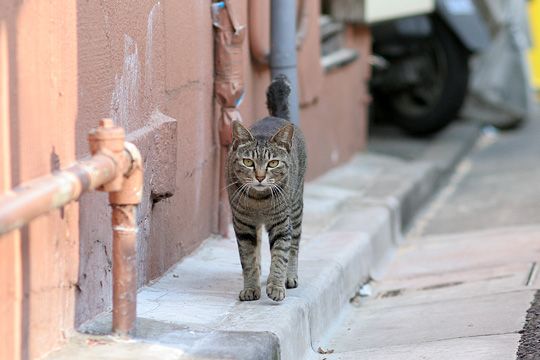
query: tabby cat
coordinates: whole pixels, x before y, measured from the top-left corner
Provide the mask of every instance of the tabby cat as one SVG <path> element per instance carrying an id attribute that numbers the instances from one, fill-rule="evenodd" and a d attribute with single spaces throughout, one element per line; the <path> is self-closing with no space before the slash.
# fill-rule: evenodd
<path id="1" fill-rule="evenodd" d="M 302 224 L 304 176 L 306 165 L 306 152 L 304 138 L 301 131 L 289 121 L 289 110 L 288 99 L 291 89 L 286 77 L 279 74 L 267 89 L 267 105 L 270 116 L 257 121 L 249 130 L 239 122 L 233 122 L 233 143 L 227 159 L 227 184 L 233 219 L 233 225 L 236 236 L 243 273 L 244 288 L 239 295 L 241 301 L 259 300 L 261 294 L 260 283 L 260 250 L 263 227 L 268 231 L 271 253 L 271 264 L 266 286 L 267 296 L 276 302 L 285 299 L 286 289 L 298 287 L 298 255 Z"/>

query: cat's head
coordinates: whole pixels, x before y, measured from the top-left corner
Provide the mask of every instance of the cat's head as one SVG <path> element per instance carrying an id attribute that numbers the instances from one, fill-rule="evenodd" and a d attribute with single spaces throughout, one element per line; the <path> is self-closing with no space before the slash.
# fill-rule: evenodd
<path id="1" fill-rule="evenodd" d="M 246 128 L 239 122 L 235 121 L 232 126 L 233 130 L 232 161 L 232 169 L 237 181 L 240 186 L 244 185 L 248 188 L 258 191 L 268 191 L 269 189 L 279 187 L 276 191 L 283 188 L 288 176 L 291 158 L 290 153 L 292 145 L 292 140 L 294 132 L 294 128 L 290 123 L 284 126 L 266 140 L 256 139 L 247 128 Z"/>

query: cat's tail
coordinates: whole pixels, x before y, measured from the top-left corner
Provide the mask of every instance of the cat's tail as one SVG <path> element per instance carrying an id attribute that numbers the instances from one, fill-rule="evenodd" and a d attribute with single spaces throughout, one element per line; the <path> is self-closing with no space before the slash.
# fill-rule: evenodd
<path id="1" fill-rule="evenodd" d="M 270 115 L 276 117 L 285 119 L 290 120 L 289 100 L 289 96 L 291 91 L 291 87 L 287 77 L 283 74 L 278 74 L 274 79 L 268 88 L 266 93 L 267 101 L 267 107 Z"/>

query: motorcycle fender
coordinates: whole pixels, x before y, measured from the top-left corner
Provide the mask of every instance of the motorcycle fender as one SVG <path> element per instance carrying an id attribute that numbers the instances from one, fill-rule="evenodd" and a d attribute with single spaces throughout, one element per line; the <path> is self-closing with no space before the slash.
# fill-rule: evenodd
<path id="1" fill-rule="evenodd" d="M 474 0 L 437 0 L 436 7 L 436 11 L 443 20 L 456 35 L 466 49 L 472 52 L 477 52 L 486 48 L 490 42 L 490 37 L 488 29 L 473 1 Z"/>

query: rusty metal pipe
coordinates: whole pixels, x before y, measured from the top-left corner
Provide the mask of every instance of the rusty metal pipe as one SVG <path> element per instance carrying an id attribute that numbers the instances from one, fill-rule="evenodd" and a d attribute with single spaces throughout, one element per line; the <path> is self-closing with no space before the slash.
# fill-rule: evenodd
<path id="1" fill-rule="evenodd" d="M 124 129 L 114 126 L 112 119 L 102 119 L 98 128 L 91 131 L 89 135 L 90 152 L 93 156 L 70 167 L 65 170 L 24 183 L 7 194 L 0 197 L 0 235 L 25 225 L 33 219 L 78 199 L 81 194 L 94 189 L 109 192 L 109 202 L 112 207 L 113 246 L 113 332 L 120 335 L 128 335 L 133 333 L 135 328 L 137 279 L 136 264 L 136 250 L 137 234 L 136 207 L 142 200 L 143 180 L 142 158 L 138 150 L 133 144 L 125 141 Z"/>
<path id="2" fill-rule="evenodd" d="M 136 206 L 142 201 L 143 179 L 142 158 L 136 146 L 126 141 L 123 129 L 114 126 L 111 119 L 103 119 L 99 128 L 92 132 L 89 137 L 91 153 L 98 153 L 103 152 L 112 153 L 119 165 L 116 173 L 117 177 L 112 181 L 104 185 L 100 190 L 109 192 L 109 202 L 112 208 L 113 252 L 113 320 L 112 329 L 115 334 L 123 336 L 133 334 L 135 329 L 136 309 L 137 274 L 136 261 L 137 235 Z"/>
<path id="3" fill-rule="evenodd" d="M 96 188 L 114 179 L 117 165 L 112 157 L 102 154 L 97 154 L 91 158 L 80 162 L 64 170 L 23 183 L 8 193 L 0 197 L 0 235 L 21 227 L 37 217 L 67 204 L 78 199 L 83 192 L 96 189 Z"/>
<path id="4" fill-rule="evenodd" d="M 137 279 L 137 233 L 136 208 L 142 199 L 143 181 L 142 158 L 136 147 L 130 143 L 124 143 L 125 149 L 130 157 L 129 161 L 130 167 L 125 174 L 121 190 L 117 192 L 109 192 L 109 199 L 112 209 L 113 249 L 113 332 L 118 335 L 132 335 L 135 329 L 136 313 Z"/>
<path id="5" fill-rule="evenodd" d="M 132 334 L 135 328 L 137 279 L 136 264 L 137 229 L 136 222 L 136 205 L 119 205 L 111 204 L 112 208 L 113 246 L 113 333 L 120 335 L 128 335 Z"/>

